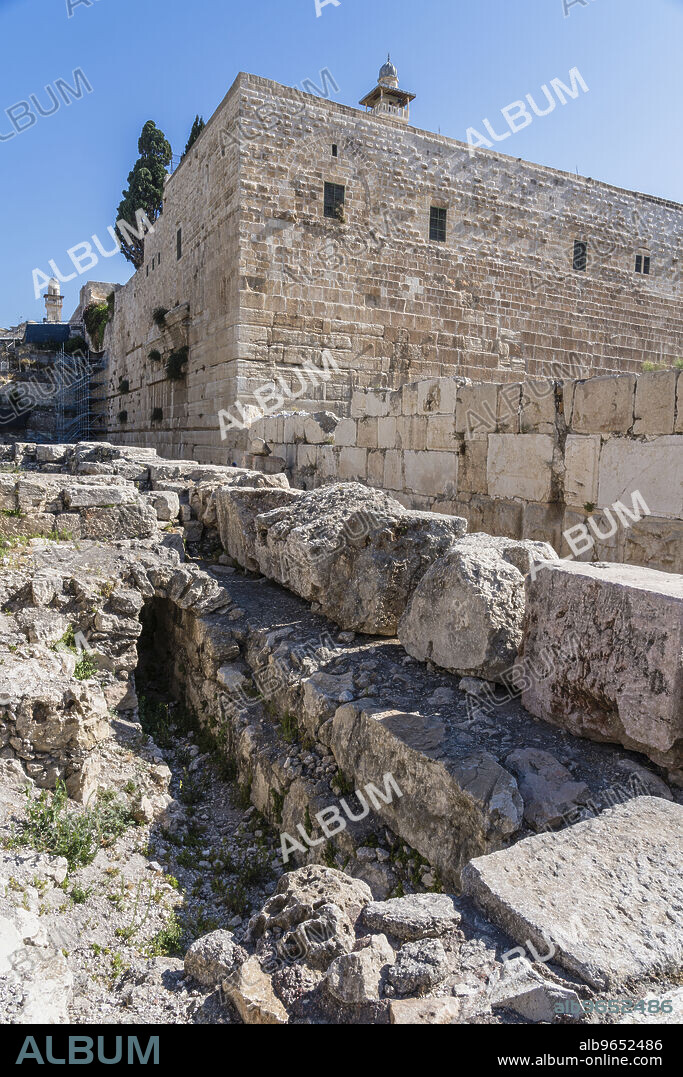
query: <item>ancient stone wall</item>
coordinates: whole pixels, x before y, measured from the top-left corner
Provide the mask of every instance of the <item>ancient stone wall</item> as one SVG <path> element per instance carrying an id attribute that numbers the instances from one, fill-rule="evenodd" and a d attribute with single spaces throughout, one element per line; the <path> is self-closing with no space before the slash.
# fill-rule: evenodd
<path id="1" fill-rule="evenodd" d="M 674 370 L 561 383 L 543 379 L 513 384 L 466 384 L 454 378 L 434 379 L 408 384 L 398 391 L 354 393 L 350 418 L 292 413 L 264 417 L 250 425 L 248 450 L 240 462 L 269 471 L 289 468 L 294 484 L 308 489 L 333 481 L 358 481 L 388 491 L 407 507 L 464 516 L 472 532 L 549 541 L 562 556 L 575 555 L 563 533 L 584 525 L 593 544 L 578 556 L 579 560 L 627 562 L 674 572 L 683 572 L 683 372 Z M 641 519 L 634 522 L 610 510 L 618 501 Z M 587 545 L 583 533 L 574 531 L 576 545 Z M 648 512 L 632 500 L 638 492 Z"/>
<path id="2" fill-rule="evenodd" d="M 254 392 L 269 383 L 304 410 L 327 408 L 347 417 L 354 388 L 398 388 L 413 380 L 457 374 L 482 382 L 512 382 L 539 377 L 568 378 L 640 370 L 644 360 L 670 366 L 681 354 L 680 206 L 483 150 L 472 156 L 462 143 L 248 75 L 241 75 L 189 154 L 168 181 L 164 212 L 146 243 L 146 263 L 116 296 L 116 314 L 105 339 L 110 359 L 109 437 L 123 443 L 154 446 L 167 455 L 225 464 L 235 441 L 221 441 L 218 410 L 255 402 Z M 185 379 L 168 381 L 162 360 L 149 360 L 150 351 L 167 355 L 179 342 L 190 347 Z M 324 185 L 328 181 L 346 187 L 343 220 L 324 217 Z M 305 363 L 320 364 L 324 353 L 332 355 L 338 371 L 328 381 L 302 382 L 299 372 Z M 446 243 L 429 240 L 430 207 L 448 210 Z M 159 330 L 152 321 L 152 311 L 163 305 L 183 324 Z M 588 243 L 587 272 L 573 272 L 573 249 L 576 240 Z M 649 252 L 651 274 L 635 274 L 635 255 Z M 177 258 L 177 230 L 181 230 L 182 254 Z"/>

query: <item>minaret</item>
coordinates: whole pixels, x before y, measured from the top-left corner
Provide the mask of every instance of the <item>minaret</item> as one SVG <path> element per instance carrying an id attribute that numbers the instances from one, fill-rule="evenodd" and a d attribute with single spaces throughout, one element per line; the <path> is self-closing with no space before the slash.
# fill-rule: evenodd
<path id="1" fill-rule="evenodd" d="M 410 102 L 415 99 L 416 95 L 400 89 L 397 69 L 388 55 L 387 61 L 380 69 L 377 86 L 360 101 L 361 106 L 365 106 L 367 111 L 378 117 L 385 116 L 405 122 L 409 122 L 410 108 Z"/>
<path id="2" fill-rule="evenodd" d="M 59 283 L 56 278 L 52 278 L 49 283 L 47 292 L 44 298 L 45 300 L 47 316 L 45 320 L 49 323 L 62 323 L 62 315 L 63 297 L 60 293 Z"/>

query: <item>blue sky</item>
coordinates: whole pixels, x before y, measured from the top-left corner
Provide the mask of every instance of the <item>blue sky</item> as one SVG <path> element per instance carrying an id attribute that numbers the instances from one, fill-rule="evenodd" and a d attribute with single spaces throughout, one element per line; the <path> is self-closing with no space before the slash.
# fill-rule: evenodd
<path id="1" fill-rule="evenodd" d="M 681 135 L 683 0 L 574 0 L 566 17 L 560 0 L 342 0 L 337 7 L 328 1 L 317 18 L 315 0 L 194 0 L 0 0 L 0 40 L 4 43 L 0 79 L 0 261 L 0 327 L 43 318 L 45 305 L 34 297 L 32 270 L 47 272 L 50 258 L 67 274 L 67 250 L 96 234 L 110 248 L 107 232 L 137 153 L 137 141 L 143 122 L 152 118 L 164 131 L 177 155 L 183 150 L 196 112 L 208 119 L 241 69 L 293 86 L 329 67 L 341 91 L 333 98 L 353 106 L 374 84 L 379 67 L 390 49 L 404 87 L 418 94 L 411 116 L 413 124 L 465 141 L 468 127 L 481 129 L 484 117 L 501 133 L 501 108 L 531 92 L 542 105 L 541 85 L 578 67 L 590 91 L 515 134 L 499 147 L 505 153 L 682 202 L 683 142 Z M 41 117 L 16 135 L 5 110 L 35 94 L 46 109 L 50 100 L 45 88 L 61 78 L 71 85 L 79 68 L 93 89 L 47 117 Z M 133 268 L 119 255 L 63 287 L 67 318 L 76 306 L 79 287 L 88 278 L 125 282 Z"/>

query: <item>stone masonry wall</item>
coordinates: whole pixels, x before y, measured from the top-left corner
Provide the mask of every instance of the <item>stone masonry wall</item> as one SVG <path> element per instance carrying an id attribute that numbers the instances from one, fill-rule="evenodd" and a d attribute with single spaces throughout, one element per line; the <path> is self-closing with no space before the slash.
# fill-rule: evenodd
<path id="1" fill-rule="evenodd" d="M 455 514 L 467 518 L 470 531 L 550 542 L 563 557 L 571 552 L 562 533 L 589 520 L 594 546 L 578 559 L 638 564 L 673 572 L 683 572 L 683 372 L 662 371 L 563 383 L 541 380 L 511 384 L 466 384 L 454 378 L 424 380 L 393 392 L 355 392 L 349 418 L 291 413 L 261 418 L 250 426 L 249 450 L 241 462 L 271 472 L 287 467 L 295 485 L 311 488 L 333 481 L 359 481 L 387 491 L 409 508 Z M 606 513 L 618 500 L 630 510 L 637 490 L 651 513 L 627 528 Z"/>
<path id="2" fill-rule="evenodd" d="M 105 341 L 110 360 L 109 438 L 123 443 L 153 446 L 167 456 L 188 456 L 206 463 L 227 463 L 234 443 L 221 441 L 217 411 L 254 402 L 254 391 L 270 381 L 307 412 L 325 407 L 348 417 L 354 389 L 396 389 L 414 380 L 458 374 L 480 382 L 504 383 L 539 377 L 574 378 L 614 372 L 637 373 L 645 360 L 669 367 L 683 352 L 680 263 L 681 206 L 487 151 L 470 156 L 465 144 L 242 73 L 194 146 L 167 183 L 164 211 L 146 245 L 146 263 L 116 295 L 116 312 Z M 190 349 L 186 379 L 168 382 L 162 364 L 147 357 L 186 343 Z M 339 368 L 330 381 L 302 385 L 298 373 L 305 361 L 318 365 L 327 349 Z M 346 187 L 344 220 L 324 218 L 323 193 L 326 180 Z M 448 209 L 446 243 L 429 241 L 430 206 Z M 572 271 L 573 241 L 588 242 L 587 272 Z M 150 317 L 158 305 L 172 310 L 170 327 L 160 332 Z M 648 251 L 653 267 L 649 277 L 635 274 L 635 255 Z M 182 229 L 182 257 L 177 260 L 177 230 Z"/>

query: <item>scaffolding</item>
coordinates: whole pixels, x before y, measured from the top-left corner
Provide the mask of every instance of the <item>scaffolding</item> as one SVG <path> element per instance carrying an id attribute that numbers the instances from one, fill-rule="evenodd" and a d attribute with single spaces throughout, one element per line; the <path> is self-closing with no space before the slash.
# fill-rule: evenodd
<path id="1" fill-rule="evenodd" d="M 56 409 L 55 436 L 58 443 L 71 443 L 90 440 L 92 435 L 93 417 L 93 400 L 92 385 L 93 377 L 105 369 L 106 363 L 101 357 L 92 357 L 89 351 L 72 355 L 67 354 L 62 346 L 55 359 Z"/>

